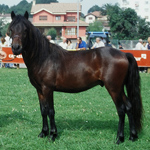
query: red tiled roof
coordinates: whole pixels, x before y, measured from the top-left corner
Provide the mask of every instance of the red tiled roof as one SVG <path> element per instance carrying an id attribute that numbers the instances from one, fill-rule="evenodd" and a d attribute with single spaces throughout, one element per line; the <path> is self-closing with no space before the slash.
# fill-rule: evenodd
<path id="1" fill-rule="evenodd" d="M 92 14 L 99 18 L 100 16 L 101 18 L 101 14 L 100 11 L 96 11 L 92 12 Z"/>
<path id="2" fill-rule="evenodd" d="M 11 17 L 11 14 L 0 14 L 0 17 Z"/>
<path id="3" fill-rule="evenodd" d="M 35 14 L 41 11 L 41 10 L 45 10 L 53 14 L 60 14 L 58 13 L 62 14 L 62 13 L 66 14 L 66 12 L 77 12 L 77 3 L 52 3 L 48 4 L 38 4 L 32 5 L 31 12 L 31 14 Z M 80 7 L 79 11 L 81 12 L 81 4 Z"/>
<path id="4" fill-rule="evenodd" d="M 86 15 L 85 17 L 89 15 L 92 15 L 96 17 L 97 18 L 101 18 L 102 16 L 100 11 L 95 11 L 93 12 L 92 12 Z"/>

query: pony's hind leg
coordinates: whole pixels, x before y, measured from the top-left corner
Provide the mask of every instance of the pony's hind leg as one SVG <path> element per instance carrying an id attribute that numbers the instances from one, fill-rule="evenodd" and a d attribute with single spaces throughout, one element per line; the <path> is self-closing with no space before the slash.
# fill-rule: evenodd
<path id="1" fill-rule="evenodd" d="M 109 84 L 105 84 L 105 86 L 112 98 L 115 104 L 119 118 L 118 128 L 117 133 L 117 139 L 116 137 L 117 141 L 116 144 L 120 144 L 120 143 L 124 142 L 124 130 L 125 114 L 125 110 L 126 112 L 125 108 L 126 110 L 123 100 L 121 86 L 119 89 L 119 86 L 114 88 L 113 87 L 111 88 Z"/>
<path id="2" fill-rule="evenodd" d="M 117 142 L 115 143 L 120 144 L 122 142 L 124 142 L 124 129 L 125 115 L 125 106 L 122 102 L 121 104 L 116 104 L 116 106 L 119 118 L 118 130 L 117 135 Z"/>
<path id="3" fill-rule="evenodd" d="M 138 138 L 137 131 L 136 131 L 134 119 L 132 111 L 132 106 L 130 102 L 126 96 L 126 103 L 127 103 L 126 107 L 126 111 L 128 118 L 129 122 L 130 134 L 129 140 L 134 141 Z"/>

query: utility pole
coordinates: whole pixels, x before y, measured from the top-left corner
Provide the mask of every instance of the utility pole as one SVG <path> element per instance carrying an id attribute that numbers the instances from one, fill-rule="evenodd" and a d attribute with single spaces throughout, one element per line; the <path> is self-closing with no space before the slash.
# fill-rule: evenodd
<path id="1" fill-rule="evenodd" d="M 77 37 L 79 37 L 79 0 L 77 0 Z"/>

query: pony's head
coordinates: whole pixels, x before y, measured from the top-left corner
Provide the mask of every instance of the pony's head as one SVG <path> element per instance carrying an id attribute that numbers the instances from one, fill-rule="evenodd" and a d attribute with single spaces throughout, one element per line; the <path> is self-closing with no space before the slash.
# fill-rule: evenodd
<path id="1" fill-rule="evenodd" d="M 18 55 L 22 53 L 23 52 L 23 48 L 24 48 L 26 44 L 26 40 L 28 40 L 28 33 L 27 31 L 29 27 L 26 24 L 27 21 L 29 16 L 27 10 L 24 15 L 25 16 L 17 15 L 17 17 L 13 11 L 12 10 L 11 15 L 12 21 L 9 27 L 10 32 L 12 40 L 12 50 L 14 55 Z"/>

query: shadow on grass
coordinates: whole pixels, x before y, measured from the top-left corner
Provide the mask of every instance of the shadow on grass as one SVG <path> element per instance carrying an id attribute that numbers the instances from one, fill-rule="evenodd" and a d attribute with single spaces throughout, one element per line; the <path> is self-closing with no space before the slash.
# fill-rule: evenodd
<path id="1" fill-rule="evenodd" d="M 27 121 L 33 123 L 34 123 L 34 121 L 27 119 L 24 117 L 22 116 L 25 116 L 21 113 L 19 112 L 14 112 L 10 114 L 5 114 L 0 116 L 0 127 L 4 127 L 19 120 L 23 121 Z"/>
<path id="2" fill-rule="evenodd" d="M 108 131 L 108 130 L 113 133 L 116 132 L 117 134 L 118 125 L 118 121 L 114 120 L 108 120 L 104 121 L 103 119 L 103 121 L 99 120 L 90 120 L 86 121 L 82 120 L 61 120 L 59 119 L 56 123 L 58 130 L 59 134 L 61 134 L 65 131 L 64 130 L 72 131 L 76 130 L 81 131 L 99 131 L 97 132 L 104 131 Z M 125 130 L 127 130 L 130 128 L 126 127 L 125 126 Z M 128 125 L 127 123 L 124 125 Z"/>
<path id="3" fill-rule="evenodd" d="M 90 120 L 87 122 L 83 120 L 73 120 L 69 119 L 65 120 L 60 120 L 60 119 L 56 121 L 56 123 L 58 131 L 58 135 L 57 139 L 59 139 L 63 133 L 67 131 L 70 132 L 74 131 L 81 132 L 79 131 L 84 132 L 84 131 L 87 132 L 93 132 L 98 133 L 102 132 L 107 134 L 109 133 L 113 135 L 115 133 L 117 136 L 118 125 L 118 121 L 114 120 Z M 129 123 L 127 122 L 125 122 L 124 133 L 125 131 L 125 137 L 128 138 L 129 136 Z M 143 134 L 143 131 L 138 134 L 139 138 L 141 138 Z"/>

